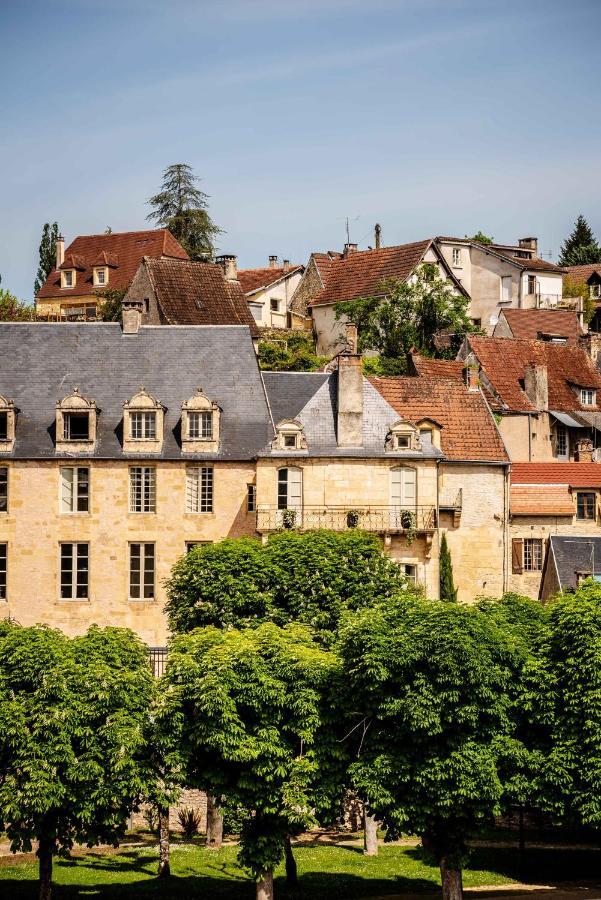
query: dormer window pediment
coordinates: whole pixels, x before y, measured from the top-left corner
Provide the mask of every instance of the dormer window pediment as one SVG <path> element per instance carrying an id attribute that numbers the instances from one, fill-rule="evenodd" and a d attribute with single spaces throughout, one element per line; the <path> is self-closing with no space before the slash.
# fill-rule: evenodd
<path id="1" fill-rule="evenodd" d="M 405 420 L 397 420 L 390 428 L 385 441 L 385 450 L 390 452 L 406 450 L 404 451 L 421 452 L 422 446 L 417 427 L 411 423 Z"/>
<path id="2" fill-rule="evenodd" d="M 204 394 L 202 388 L 198 388 L 195 394 L 182 404 L 181 434 L 182 446 L 182 451 L 186 453 L 196 453 L 217 452 L 219 446 L 221 410 L 219 406 Z"/>
<path id="3" fill-rule="evenodd" d="M 9 452 L 13 449 L 15 440 L 16 420 L 16 411 L 14 407 L 14 403 L 0 395 L 0 452 Z"/>
<path id="4" fill-rule="evenodd" d="M 123 448 L 125 452 L 161 452 L 163 443 L 164 408 L 160 401 L 151 396 L 143 386 L 134 396 L 123 404 Z"/>
<path id="5" fill-rule="evenodd" d="M 308 449 L 308 446 L 302 423 L 296 419 L 288 419 L 280 421 L 276 426 L 276 436 L 271 445 L 273 450 L 287 451 L 294 452 Z"/>
<path id="6" fill-rule="evenodd" d="M 76 386 L 73 392 L 61 400 L 57 401 L 55 415 L 56 438 L 55 442 L 56 450 L 64 452 L 89 452 L 94 446 L 96 440 L 98 411 L 95 400 L 84 397 Z"/>

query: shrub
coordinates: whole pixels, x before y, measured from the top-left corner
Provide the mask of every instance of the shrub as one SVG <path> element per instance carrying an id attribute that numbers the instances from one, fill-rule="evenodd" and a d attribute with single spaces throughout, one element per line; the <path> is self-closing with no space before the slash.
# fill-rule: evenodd
<path id="1" fill-rule="evenodd" d="M 191 840 L 198 834 L 201 823 L 201 817 L 198 811 L 188 807 L 185 807 L 178 812 L 178 820 L 186 839 Z"/>

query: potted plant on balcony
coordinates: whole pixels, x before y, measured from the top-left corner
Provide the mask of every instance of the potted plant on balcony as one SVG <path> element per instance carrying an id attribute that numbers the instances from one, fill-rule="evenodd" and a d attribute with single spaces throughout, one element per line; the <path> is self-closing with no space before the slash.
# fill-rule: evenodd
<path id="1" fill-rule="evenodd" d="M 297 511 L 293 509 L 288 508 L 283 510 L 282 515 L 282 524 L 284 529 L 293 529 L 296 523 Z"/>
<path id="2" fill-rule="evenodd" d="M 352 509 L 347 511 L 346 518 L 347 528 L 355 528 L 359 525 L 360 511 L 356 509 Z"/>
<path id="3" fill-rule="evenodd" d="M 411 545 L 414 539 L 416 531 L 416 515 L 414 511 L 407 509 L 402 509 L 400 512 L 400 524 L 405 533 L 406 540 L 408 545 Z"/>

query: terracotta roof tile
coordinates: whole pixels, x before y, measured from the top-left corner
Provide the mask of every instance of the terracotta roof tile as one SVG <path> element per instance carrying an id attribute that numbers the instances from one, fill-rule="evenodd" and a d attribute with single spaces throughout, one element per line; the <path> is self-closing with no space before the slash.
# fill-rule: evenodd
<path id="1" fill-rule="evenodd" d="M 60 285 L 60 274 L 53 268 L 37 296 L 38 299 L 63 298 L 75 298 L 82 295 L 88 295 L 99 290 L 93 283 L 93 267 L 104 252 L 113 262 L 107 264 L 112 266 L 107 289 L 127 290 L 144 256 L 155 257 L 163 256 L 188 259 L 187 254 L 167 229 L 84 236 L 79 236 L 66 248 L 65 261 L 75 258 L 82 272 L 78 272 L 75 287 L 62 289 Z"/>
<path id="2" fill-rule="evenodd" d="M 573 344 L 577 343 L 583 332 L 580 327 L 577 314 L 569 310 L 521 309 L 503 309 L 502 314 L 508 323 L 514 338 L 536 340 L 542 334 L 549 334 L 561 336 L 567 338 L 568 343 Z"/>
<path id="3" fill-rule="evenodd" d="M 541 486 L 525 485 L 511 485 L 510 492 L 510 510 L 512 515 L 564 515 L 574 516 L 574 500 L 566 485 L 546 486 L 543 490 Z"/>
<path id="4" fill-rule="evenodd" d="M 491 248 L 501 255 L 505 257 L 522 268 L 531 271 L 545 271 L 551 273 L 562 274 L 564 269 L 551 262 L 535 257 L 526 258 L 514 256 L 511 251 L 492 245 Z"/>
<path id="5" fill-rule="evenodd" d="M 370 381 L 399 415 L 414 423 L 425 417 L 441 423 L 441 448 L 448 458 L 458 460 L 472 460 L 498 462 L 508 462 L 507 453 L 493 418 L 480 391 L 470 391 L 455 379 L 446 378 L 397 376 L 393 377 L 369 378 Z"/>
<path id="6" fill-rule="evenodd" d="M 301 264 L 292 265 L 286 270 L 282 267 L 267 267 L 252 269 L 246 269 L 238 270 L 238 279 L 245 295 L 260 289 L 264 289 L 278 281 L 286 275 L 290 275 L 304 269 Z"/>
<path id="7" fill-rule="evenodd" d="M 167 258 L 148 258 L 144 261 L 155 289 L 159 306 L 168 325 L 248 325 L 254 337 L 258 334 L 258 328 L 239 283 L 227 281 L 220 265 Z"/>
<path id="8" fill-rule="evenodd" d="M 464 382 L 464 365 L 463 361 L 457 360 L 445 360 L 423 357 L 418 354 L 412 354 L 411 359 L 416 371 L 417 375 L 421 377 L 441 377 L 452 378 Z"/>
<path id="9" fill-rule="evenodd" d="M 566 485 L 571 488 L 588 487 L 594 487 L 601 488 L 601 464 L 582 462 L 577 463 L 559 462 L 552 462 L 548 463 L 513 463 L 511 470 L 511 485 Z"/>
<path id="10" fill-rule="evenodd" d="M 584 265 L 566 267 L 565 272 L 567 276 L 577 282 L 582 281 L 587 281 L 591 276 L 595 274 L 601 277 L 601 263 Z"/>
<path id="11" fill-rule="evenodd" d="M 548 378 L 548 409 L 560 411 L 599 411 L 599 406 L 582 406 L 571 385 L 586 387 L 601 391 L 601 375 L 584 349 L 574 346 L 542 341 L 484 337 L 469 335 L 468 342 L 479 362 L 484 374 L 499 397 L 504 408 L 516 412 L 531 412 L 536 411 L 520 384 L 529 365 L 546 365 Z"/>

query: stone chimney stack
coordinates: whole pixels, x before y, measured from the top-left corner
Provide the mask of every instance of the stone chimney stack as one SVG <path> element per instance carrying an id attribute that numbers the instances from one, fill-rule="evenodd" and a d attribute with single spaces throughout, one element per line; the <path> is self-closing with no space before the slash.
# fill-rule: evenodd
<path id="1" fill-rule="evenodd" d="M 380 224 L 375 224 L 375 249 L 377 250 L 381 249 L 381 228 Z"/>
<path id="2" fill-rule="evenodd" d="M 534 364 L 526 367 L 524 379 L 524 389 L 528 398 L 535 408 L 542 411 L 548 409 L 548 375 L 546 365 L 538 365 Z"/>
<path id="3" fill-rule="evenodd" d="M 141 300 L 124 300 L 122 304 L 122 328 L 123 334 L 137 334 L 141 326 L 142 318 L 143 304 Z"/>
<path id="4" fill-rule="evenodd" d="M 283 270 L 285 273 L 289 271 L 290 267 L 290 260 L 284 258 L 283 263 Z"/>
<path id="5" fill-rule="evenodd" d="M 224 272 L 226 279 L 232 281 L 237 281 L 237 257 L 233 254 L 222 254 L 216 258 L 217 264 L 221 266 Z"/>
<path id="6" fill-rule="evenodd" d="M 269 258 L 269 268 L 273 269 L 277 268 L 278 262 L 278 256 L 276 255 L 270 255 Z"/>
<path id="7" fill-rule="evenodd" d="M 64 238 L 61 233 L 59 234 L 56 241 L 56 269 L 58 270 L 64 261 L 65 251 L 65 245 Z"/>
<path id="8" fill-rule="evenodd" d="M 359 246 L 355 243 L 347 243 L 344 245 L 343 258 L 347 258 L 353 253 L 357 252 Z"/>
<path id="9" fill-rule="evenodd" d="M 532 250 L 533 252 L 533 257 L 538 257 L 538 242 L 537 237 L 526 237 L 524 238 L 520 238 L 518 242 L 520 248 Z"/>
<path id="10" fill-rule="evenodd" d="M 465 370 L 465 374 L 466 384 L 469 391 L 474 392 L 479 390 L 479 371 L 477 366 L 473 365 L 468 365 Z"/>
<path id="11" fill-rule="evenodd" d="M 363 443 L 363 377 L 361 361 L 361 357 L 357 351 L 357 326 L 349 322 L 346 326 L 347 348 L 338 355 L 338 403 L 337 426 L 337 443 L 339 447 L 361 447 Z"/>

